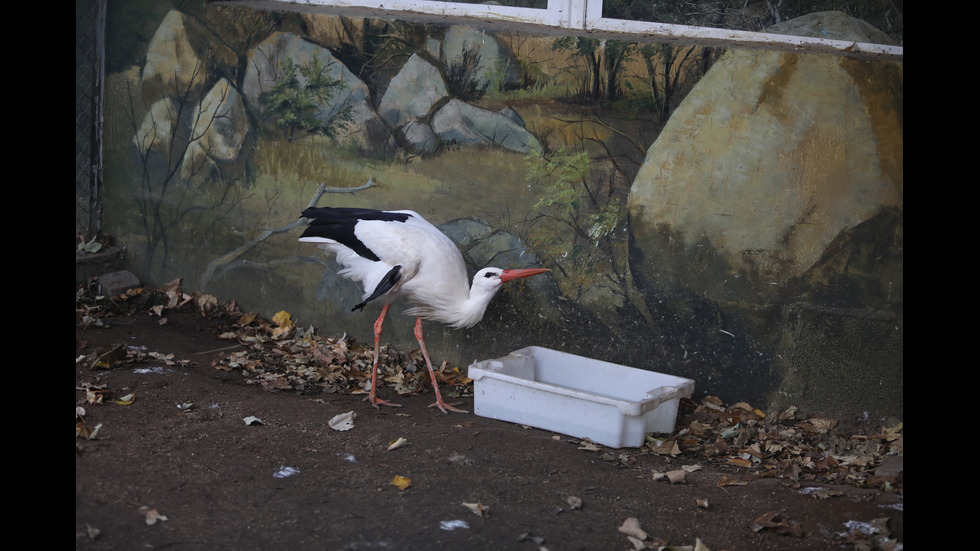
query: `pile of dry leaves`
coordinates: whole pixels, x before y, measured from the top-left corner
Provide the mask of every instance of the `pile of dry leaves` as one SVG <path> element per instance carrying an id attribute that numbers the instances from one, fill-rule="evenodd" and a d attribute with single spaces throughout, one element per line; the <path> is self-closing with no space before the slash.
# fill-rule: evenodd
<path id="1" fill-rule="evenodd" d="M 688 401 L 677 422 L 679 429 L 670 435 L 648 436 L 645 448 L 651 453 L 675 456 L 694 457 L 701 461 L 726 464 L 742 475 L 722 478 L 718 485 L 740 485 L 755 477 L 779 478 L 790 487 L 798 488 L 803 483 L 828 483 L 880 488 L 886 491 L 902 493 L 902 470 L 885 469 L 886 473 L 877 469 L 889 458 L 901 458 L 903 454 L 903 422 L 894 419 L 881 424 L 863 423 L 861 427 L 873 430 L 857 432 L 840 426 L 837 419 L 801 416 L 795 407 L 778 412 L 767 414 L 745 403 L 726 406 L 715 397 L 707 396 L 698 404 Z"/>
<path id="2" fill-rule="evenodd" d="M 215 368 L 225 370 L 240 370 L 249 381 L 260 385 L 267 390 L 292 390 L 307 393 L 367 393 L 370 389 L 370 380 L 373 362 L 373 347 L 361 345 L 345 336 L 329 337 L 318 335 L 313 327 L 305 329 L 297 327 L 287 312 L 282 311 L 273 316 L 271 321 L 264 320 L 253 314 L 241 314 L 219 338 L 238 343 L 239 347 L 220 354 L 212 364 Z M 387 346 L 379 348 L 379 380 L 401 395 L 417 394 L 430 384 L 429 376 L 420 350 L 404 353 Z M 450 368 L 444 363 L 435 374 L 445 394 L 450 397 L 459 397 L 472 390 L 471 382 L 459 368 Z"/>
<path id="3" fill-rule="evenodd" d="M 667 435 L 648 435 L 641 452 L 677 458 L 688 464 L 709 463 L 731 465 L 733 475 L 719 480 L 718 485 L 740 485 L 759 477 L 777 478 L 794 487 L 816 483 L 848 484 L 902 493 L 903 424 L 898 420 L 862 423 L 856 428 L 843 426 L 835 419 L 802 416 L 795 408 L 767 414 L 743 402 L 727 406 L 715 397 L 707 396 L 699 403 L 683 400 L 674 433 Z M 299 328 L 287 312 L 279 312 L 270 320 L 240 311 L 234 303 L 220 304 L 212 295 L 182 293 L 179 279 L 161 289 L 138 288 L 116 297 L 98 297 L 85 285 L 76 290 L 76 319 L 84 327 L 100 326 L 107 318 L 141 311 L 165 319 L 170 310 L 195 310 L 221 328 L 219 338 L 229 341 L 229 346 L 221 351 L 212 364 L 215 369 L 240 371 L 249 381 L 269 391 L 287 390 L 308 393 L 365 393 L 369 390 L 373 348 L 344 337 L 318 336 L 313 328 Z M 400 394 L 417 394 L 430 384 L 424 361 L 418 351 L 405 353 L 386 346 L 380 349 L 380 380 Z M 128 350 L 121 347 L 77 359 L 97 370 L 124 364 L 138 363 L 149 358 L 178 363 L 183 360 L 153 356 L 153 352 Z M 442 365 L 436 374 L 444 393 L 452 397 L 472 395 L 472 383 L 463 369 Z M 898 469 L 882 469 L 882 465 L 897 458 Z M 630 455 L 609 458 L 628 464 Z"/>
<path id="4" fill-rule="evenodd" d="M 288 312 L 278 312 L 270 321 L 252 313 L 242 313 L 234 303 L 219 304 L 214 296 L 200 293 L 186 294 L 181 291 L 179 278 L 160 289 L 137 288 L 113 297 L 97 296 L 97 287 L 82 285 L 76 291 L 76 319 L 83 328 L 98 327 L 115 317 L 137 313 L 145 313 L 159 317 L 161 323 L 166 323 L 166 314 L 175 310 L 196 311 L 223 327 L 217 338 L 229 341 L 229 346 L 219 351 L 211 365 L 216 369 L 241 372 L 249 382 L 268 390 L 289 390 L 312 394 L 323 393 L 366 394 L 370 389 L 373 348 L 346 337 L 329 337 L 318 335 L 313 327 L 298 327 Z M 393 388 L 401 395 L 417 394 L 432 384 L 419 350 L 405 353 L 383 345 L 379 351 L 379 383 Z M 157 356 L 152 352 L 129 349 L 119 346 L 109 350 L 98 351 L 78 360 L 96 368 L 106 369 L 124 364 L 138 363 L 151 356 L 156 360 L 181 361 Z M 472 394 L 472 383 L 463 370 L 443 364 L 437 369 L 436 376 L 444 395 L 450 399 Z"/>

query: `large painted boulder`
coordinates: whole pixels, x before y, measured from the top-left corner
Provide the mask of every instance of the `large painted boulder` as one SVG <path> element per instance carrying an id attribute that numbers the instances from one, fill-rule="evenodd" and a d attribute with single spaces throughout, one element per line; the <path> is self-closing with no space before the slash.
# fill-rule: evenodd
<path id="1" fill-rule="evenodd" d="M 651 310 L 661 312 L 662 330 L 673 344 L 698 342 L 702 357 L 726 358 L 687 374 L 698 380 L 710 372 L 715 381 L 745 377 L 739 367 L 766 357 L 754 372 L 772 379 L 773 399 L 805 405 L 811 409 L 858 408 L 871 401 L 901 405 L 903 280 L 903 64 L 838 57 L 745 49 L 727 51 L 680 105 L 648 153 L 632 187 L 629 200 L 632 272 L 643 287 Z M 866 26 L 850 18 L 813 14 L 821 19 L 820 36 L 858 38 Z M 742 355 L 724 353 L 726 335 L 744 342 Z M 811 21 L 787 23 L 797 29 L 812 28 Z M 672 354 L 689 354 L 678 347 Z"/>

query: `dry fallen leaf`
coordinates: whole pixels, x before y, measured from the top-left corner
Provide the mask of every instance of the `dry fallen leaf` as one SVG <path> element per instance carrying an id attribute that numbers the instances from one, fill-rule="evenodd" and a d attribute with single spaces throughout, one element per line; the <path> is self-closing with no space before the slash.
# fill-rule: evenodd
<path id="1" fill-rule="evenodd" d="M 100 404 L 103 402 L 103 398 L 106 393 L 106 390 L 102 389 L 86 388 L 86 402 L 90 404 Z"/>
<path id="2" fill-rule="evenodd" d="M 487 518 L 489 514 L 489 507 L 485 506 L 481 502 L 471 503 L 467 503 L 465 502 L 460 504 L 467 508 L 476 515 L 482 518 Z"/>
<path id="3" fill-rule="evenodd" d="M 715 396 L 707 396 L 702 400 L 702 404 L 709 409 L 713 409 L 717 411 L 724 411 L 723 401 L 719 398 Z"/>
<path id="4" fill-rule="evenodd" d="M 716 484 L 720 487 L 733 486 L 742 486 L 747 485 L 747 482 L 724 475 L 718 480 Z"/>
<path id="5" fill-rule="evenodd" d="M 744 468 L 748 468 L 752 466 L 752 462 L 743 458 L 739 457 L 733 457 L 728 459 L 728 463 L 731 465 Z"/>
<path id="6" fill-rule="evenodd" d="M 812 426 L 819 434 L 823 434 L 837 426 L 837 419 L 816 418 L 812 418 L 807 421 L 812 425 Z"/>
<path id="7" fill-rule="evenodd" d="M 648 445 L 649 449 L 655 454 L 660 455 L 679 455 L 681 451 L 676 441 L 670 440 L 663 440 L 654 438 L 649 440 Z"/>
<path id="8" fill-rule="evenodd" d="M 354 428 L 354 421 L 356 414 L 353 410 L 348 412 L 336 415 L 328 421 L 328 426 L 337 431 L 346 431 Z"/>
<path id="9" fill-rule="evenodd" d="M 681 484 L 686 483 L 686 471 L 682 469 L 677 469 L 666 472 L 655 471 L 653 474 L 653 480 L 656 481 L 667 480 L 672 484 Z"/>
<path id="10" fill-rule="evenodd" d="M 76 437 L 83 437 L 89 440 L 93 440 L 97 438 L 98 434 L 103 425 L 100 423 L 93 428 L 90 428 L 85 421 L 80 421 L 76 423 Z"/>
<path id="11" fill-rule="evenodd" d="M 119 405 L 131 405 L 135 399 L 135 395 L 132 393 L 130 393 L 115 400 L 115 403 Z"/>
<path id="12" fill-rule="evenodd" d="M 408 444 L 408 440 L 401 437 L 389 443 L 387 450 L 390 451 L 404 446 Z"/>
<path id="13" fill-rule="evenodd" d="M 656 546 L 653 548 L 660 549 L 668 549 L 671 551 L 711 551 L 699 538 L 696 538 L 695 545 L 683 545 L 679 546 L 675 545 L 666 546 L 666 544 L 663 546 Z M 648 545 L 643 548 L 650 548 Z"/>
<path id="14" fill-rule="evenodd" d="M 762 515 L 753 521 L 751 525 L 752 530 L 756 532 L 766 529 L 774 531 L 779 534 L 800 537 L 803 535 L 800 523 L 783 517 L 781 511 L 771 511 Z"/>
<path id="15" fill-rule="evenodd" d="M 640 524 L 638 519 L 634 517 L 628 517 L 618 529 L 619 532 L 636 538 L 642 541 L 646 539 L 648 535 L 645 531 L 640 528 Z"/>
<path id="16" fill-rule="evenodd" d="M 183 278 L 177 278 L 161 287 L 168 299 L 168 306 L 173 307 L 177 305 L 180 298 L 181 298 L 182 294 L 178 288 Z"/>
<path id="17" fill-rule="evenodd" d="M 671 484 L 682 484 L 686 483 L 686 477 L 687 471 L 680 469 L 667 471 L 666 475 Z"/>
<path id="18" fill-rule="evenodd" d="M 202 314 L 205 315 L 213 310 L 217 307 L 218 303 L 217 299 L 215 296 L 208 294 L 202 294 L 197 299 L 198 306 Z"/>
<path id="19" fill-rule="evenodd" d="M 101 530 L 86 523 L 86 534 L 89 539 L 97 539 L 101 534 Z"/>
<path id="20" fill-rule="evenodd" d="M 155 509 L 151 509 L 145 506 L 140 506 L 139 512 L 144 515 L 146 524 L 149 525 L 153 525 L 160 521 L 165 521 L 169 519 L 160 513 Z"/>
<path id="21" fill-rule="evenodd" d="M 529 541 L 534 543 L 537 545 L 541 546 L 545 541 L 544 537 L 532 535 L 531 533 L 525 533 L 518 537 L 519 542 Z"/>
<path id="22" fill-rule="evenodd" d="M 327 366 L 345 361 L 345 357 L 343 353 L 326 346 L 315 346 L 312 350 L 312 356 L 323 364 Z"/>
<path id="23" fill-rule="evenodd" d="M 289 335 L 296 327 L 291 318 L 290 314 L 285 311 L 280 311 L 275 314 L 271 320 L 277 325 L 272 331 L 272 338 L 277 339 Z"/>
<path id="24" fill-rule="evenodd" d="M 397 475 L 392 479 L 391 484 L 395 486 L 400 490 L 404 490 L 411 486 L 411 479 Z"/>
<path id="25" fill-rule="evenodd" d="M 818 499 L 830 499 L 828 498 L 843 496 L 844 492 L 839 490 L 821 489 L 816 489 L 809 493 Z"/>

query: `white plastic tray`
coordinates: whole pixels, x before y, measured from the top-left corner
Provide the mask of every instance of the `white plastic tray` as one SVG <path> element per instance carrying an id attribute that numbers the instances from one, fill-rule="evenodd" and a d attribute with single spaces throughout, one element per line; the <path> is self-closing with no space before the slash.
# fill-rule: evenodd
<path id="1" fill-rule="evenodd" d="M 680 398 L 691 396 L 695 387 L 693 380 L 601 361 L 540 347 L 528 347 L 513 352 L 506 357 L 478 362 L 469 367 L 468 376 L 474 380 L 474 413 L 480 416 L 527 425 L 580 438 L 588 438 L 596 443 L 615 448 L 642 446 L 645 433 L 673 433 Z"/>

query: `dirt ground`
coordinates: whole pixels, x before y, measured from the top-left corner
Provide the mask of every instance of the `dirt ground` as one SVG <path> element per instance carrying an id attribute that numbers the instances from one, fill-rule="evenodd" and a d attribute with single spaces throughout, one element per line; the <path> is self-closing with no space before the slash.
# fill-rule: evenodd
<path id="1" fill-rule="evenodd" d="M 828 431 L 800 431 L 806 420 L 743 415 L 724 432 L 739 408 L 686 401 L 677 422 L 678 433 L 662 437 L 676 447 L 664 452 L 662 439 L 640 448 L 610 449 L 564 435 L 466 414 L 444 414 L 427 406 L 433 401 L 430 387 L 415 395 L 397 395 L 391 385 L 378 385 L 381 396 L 403 404 L 403 408 L 373 408 L 358 395 L 323 385 L 292 389 L 262 384 L 228 364 L 229 353 L 246 341 L 227 336 L 246 327 L 240 313 L 201 314 L 201 301 L 167 305 L 163 294 L 147 292 L 125 301 L 100 301 L 76 289 L 76 550 L 273 550 L 465 549 L 470 550 L 624 550 L 650 548 L 729 550 L 903 549 L 902 457 L 891 432 L 889 453 L 863 455 L 846 451 L 879 439 L 887 428 L 882 420 L 841 422 Z M 334 416 L 354 411 L 354 428 L 339 431 L 327 425 Z M 463 408 L 473 411 L 473 395 L 457 380 Z M 791 443 L 762 437 L 766 435 L 796 435 Z M 742 438 L 730 431 L 756 426 Z M 795 455 L 785 455 L 791 447 L 806 448 Z M 408 444 L 388 450 L 401 437 Z"/>

